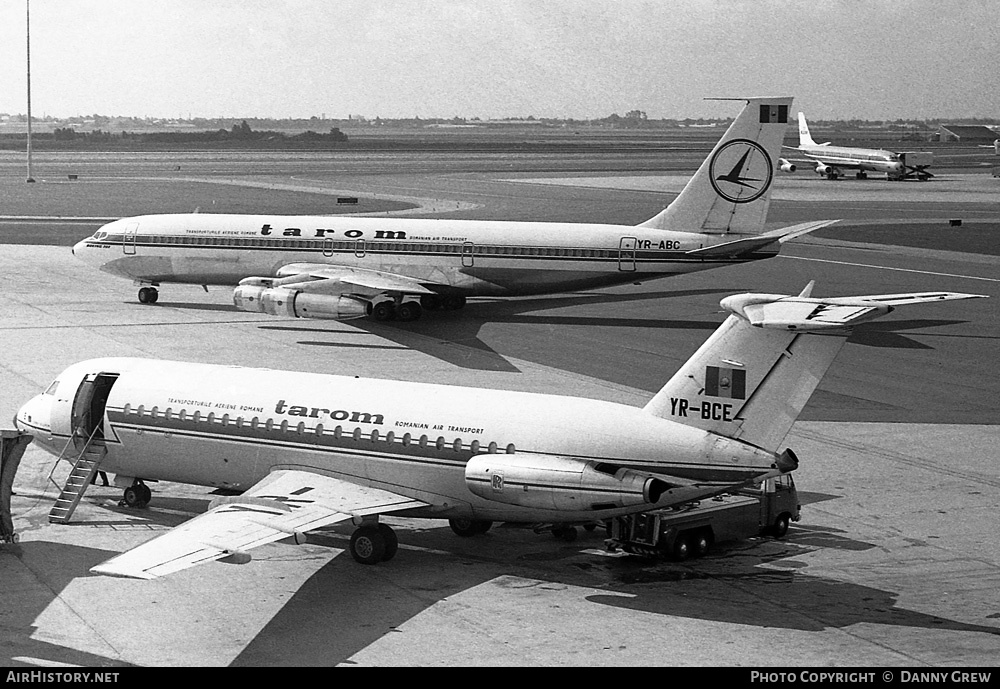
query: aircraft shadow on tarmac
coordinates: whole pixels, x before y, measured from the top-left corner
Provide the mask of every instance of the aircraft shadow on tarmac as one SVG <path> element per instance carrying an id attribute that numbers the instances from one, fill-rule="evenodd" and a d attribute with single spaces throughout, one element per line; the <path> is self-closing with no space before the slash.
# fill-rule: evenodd
<path id="1" fill-rule="evenodd" d="M 17 589 L 18 595 L 0 606 L 0 615 L 6 636 L 0 656 L 0 665 L 10 668 L 39 669 L 39 660 L 46 664 L 57 663 L 74 666 L 95 668 L 132 665 L 122 661 L 33 638 L 37 619 L 75 578 L 87 575 L 88 569 L 116 554 L 104 550 L 42 540 L 3 546 L 4 558 L 0 560 L 0 571 L 8 584 L 16 581 L 23 584 L 24 574 L 15 570 L 25 568 L 44 586 L 40 587 L 21 586 Z M 20 561 L 14 564 L 13 557 Z"/>
<path id="2" fill-rule="evenodd" d="M 439 528 L 406 533 L 398 558 L 375 569 L 358 566 L 343 552 L 309 578 L 234 661 L 233 665 L 341 664 L 388 634 L 404 633 L 403 624 L 437 604 L 482 586 L 516 589 L 545 583 L 608 590 L 584 598 L 595 604 L 667 616 L 805 632 L 847 628 L 858 623 L 1000 635 L 1000 628 L 970 624 L 896 607 L 897 593 L 795 571 L 806 566 L 792 558 L 820 548 L 864 550 L 876 547 L 829 531 L 792 528 L 786 540 L 754 539 L 689 563 L 655 562 L 633 557 L 600 557 L 592 551 L 603 546 L 603 533 L 590 534 L 569 545 L 519 529 L 505 529 L 503 525 L 485 535 L 448 544 L 449 555 L 405 547 L 413 544 L 441 550 Z M 504 543 L 520 530 L 518 547 Z M 346 548 L 346 538 L 330 545 Z M 538 537 L 537 545 L 524 541 Z"/>
<path id="3" fill-rule="evenodd" d="M 915 330 L 929 328 L 951 326 L 969 322 L 961 320 L 921 319 L 902 320 L 864 323 L 856 327 L 849 339 L 850 343 L 864 346 L 900 349 L 932 349 L 934 348 L 900 334 L 898 331 Z"/>
<path id="4" fill-rule="evenodd" d="M 260 325 L 263 330 L 286 330 L 293 329 L 329 336 L 328 341 L 304 340 L 298 343 L 310 346 L 349 347 L 415 350 L 459 367 L 485 371 L 520 372 L 518 368 L 480 339 L 480 329 L 486 324 L 502 323 L 547 326 L 573 326 L 598 327 L 714 330 L 720 323 L 710 321 L 534 314 L 538 312 L 571 307 L 693 297 L 714 294 L 733 293 L 734 289 L 698 289 L 700 290 L 659 291 L 628 294 L 597 292 L 574 293 L 562 296 L 479 301 L 471 303 L 460 312 L 430 312 L 422 320 L 404 323 L 355 320 L 350 323 L 359 330 L 396 343 L 400 347 L 336 341 L 345 333 L 307 326 Z"/>

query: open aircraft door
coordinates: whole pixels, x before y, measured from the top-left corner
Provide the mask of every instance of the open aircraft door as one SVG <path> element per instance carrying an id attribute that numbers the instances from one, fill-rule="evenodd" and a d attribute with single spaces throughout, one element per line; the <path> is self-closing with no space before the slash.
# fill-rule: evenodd
<path id="1" fill-rule="evenodd" d="M 636 253 L 637 239 L 634 237 L 624 237 L 620 240 L 619 263 L 619 270 L 625 272 L 634 272 L 636 269 Z"/>
<path id="2" fill-rule="evenodd" d="M 76 393 L 72 408 L 71 423 L 71 430 L 76 431 L 73 435 L 75 446 L 82 451 L 90 437 L 104 439 L 104 428 L 105 406 L 112 387 L 118 377 L 118 373 L 97 373 L 87 375 L 81 383 Z"/>
<path id="3" fill-rule="evenodd" d="M 124 229 L 123 250 L 125 254 L 132 255 L 136 253 L 136 238 L 138 223 L 128 223 Z"/>

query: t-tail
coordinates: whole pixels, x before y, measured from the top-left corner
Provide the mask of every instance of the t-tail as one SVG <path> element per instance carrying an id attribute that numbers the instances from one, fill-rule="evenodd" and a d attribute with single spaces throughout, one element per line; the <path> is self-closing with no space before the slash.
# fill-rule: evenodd
<path id="1" fill-rule="evenodd" d="M 756 235 L 762 233 L 770 202 L 773 176 L 787 127 L 789 111 L 793 97 L 747 98 L 746 105 L 680 194 L 667 208 L 639 226 L 664 230 L 698 233 Z"/>
<path id="2" fill-rule="evenodd" d="M 813 147 L 818 145 L 811 136 L 804 113 L 800 112 L 798 114 L 799 140 L 800 148 Z"/>
<path id="3" fill-rule="evenodd" d="M 896 305 L 982 297 L 978 295 L 944 292 L 879 295 L 839 298 L 811 298 L 812 282 L 798 295 L 744 294 L 724 298 L 720 304 L 731 315 L 644 408 L 647 413 L 741 441 L 775 453 L 856 325 L 890 313 Z"/>

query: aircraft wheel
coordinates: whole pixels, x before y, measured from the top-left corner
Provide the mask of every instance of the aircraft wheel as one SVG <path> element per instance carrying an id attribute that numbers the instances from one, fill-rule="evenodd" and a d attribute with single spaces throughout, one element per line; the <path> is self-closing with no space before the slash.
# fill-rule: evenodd
<path id="1" fill-rule="evenodd" d="M 145 495 L 143 490 L 144 486 L 138 485 L 133 485 L 125 488 L 123 495 L 123 502 L 129 507 L 139 508 L 144 507 L 148 504 L 148 498 L 144 499 Z"/>
<path id="2" fill-rule="evenodd" d="M 384 536 L 377 526 L 362 526 L 355 531 L 350 540 L 350 551 L 354 559 L 361 564 L 371 565 L 383 561 L 386 550 L 386 544 Z"/>
<path id="3" fill-rule="evenodd" d="M 443 298 L 443 308 L 446 310 L 459 310 L 465 307 L 466 303 L 466 297 L 461 295 L 449 295 Z"/>
<path id="4" fill-rule="evenodd" d="M 377 321 L 386 321 L 391 320 L 395 317 L 396 313 L 395 307 L 391 301 L 382 301 L 372 307 L 371 317 Z"/>
<path id="5" fill-rule="evenodd" d="M 151 501 L 151 490 L 147 485 L 143 483 L 136 484 L 143 506 L 147 504 Z"/>
<path id="6" fill-rule="evenodd" d="M 139 289 L 138 294 L 138 301 L 143 304 L 152 304 L 157 302 L 158 298 L 158 291 L 152 287 L 144 287 Z"/>
<path id="7" fill-rule="evenodd" d="M 414 321 L 420 318 L 422 311 L 420 304 L 416 302 L 411 301 L 401 303 L 396 309 L 396 316 L 399 321 Z"/>
<path id="8" fill-rule="evenodd" d="M 682 533 L 678 535 L 674 542 L 672 553 L 674 558 L 678 561 L 686 561 L 691 554 L 691 546 L 689 538 L 687 534 Z"/>
<path id="9" fill-rule="evenodd" d="M 437 295 L 422 295 L 420 298 L 420 304 L 424 309 L 434 311 L 443 309 L 443 301 L 441 297 Z"/>
<path id="10" fill-rule="evenodd" d="M 789 526 L 789 516 L 786 514 L 781 514 L 776 519 L 771 529 L 771 533 L 775 539 L 783 538 L 787 533 Z"/>
<path id="11" fill-rule="evenodd" d="M 385 549 L 382 557 L 382 561 L 389 561 L 394 557 L 398 550 L 398 538 L 394 530 L 386 524 L 378 523 L 377 528 L 385 543 Z"/>
<path id="12" fill-rule="evenodd" d="M 481 534 L 486 533 L 492 525 L 491 521 L 468 519 L 449 519 L 449 526 L 456 535 L 463 537 L 469 537 Z"/>
<path id="13" fill-rule="evenodd" d="M 864 171 L 859 171 L 856 175 L 856 179 L 862 180 L 867 179 L 867 175 Z"/>

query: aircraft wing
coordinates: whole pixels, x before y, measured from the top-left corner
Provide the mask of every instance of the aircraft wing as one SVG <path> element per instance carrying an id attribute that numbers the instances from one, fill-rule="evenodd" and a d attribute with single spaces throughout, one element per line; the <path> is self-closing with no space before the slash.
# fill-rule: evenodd
<path id="1" fill-rule="evenodd" d="M 315 292 L 339 289 L 339 285 L 351 285 L 379 292 L 397 292 L 405 294 L 436 294 L 428 285 L 446 287 L 447 283 L 381 271 L 326 264 L 300 264 L 284 265 L 277 273 L 279 280 L 275 285 Z"/>
<path id="2" fill-rule="evenodd" d="M 249 560 L 248 549 L 292 536 L 300 543 L 303 532 L 357 517 L 391 512 L 428 505 L 423 502 L 387 491 L 368 487 L 302 470 L 279 470 L 272 473 L 242 495 L 214 500 L 208 511 L 149 541 L 92 568 L 92 572 L 115 576 L 152 579 L 209 561 L 227 558 L 241 563 Z"/>
<path id="3" fill-rule="evenodd" d="M 826 220 L 809 222 L 782 228 L 720 244 L 688 251 L 687 255 L 702 257 L 734 257 L 758 250 L 776 242 L 782 244 L 790 240 L 829 225 L 839 222 L 839 220 Z"/>

